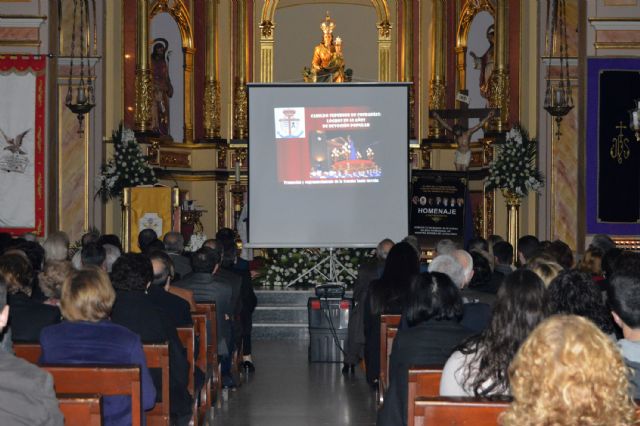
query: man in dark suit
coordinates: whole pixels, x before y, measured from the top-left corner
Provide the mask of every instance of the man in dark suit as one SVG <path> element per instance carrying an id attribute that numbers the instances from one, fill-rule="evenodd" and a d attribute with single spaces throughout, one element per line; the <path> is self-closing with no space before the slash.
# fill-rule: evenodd
<path id="1" fill-rule="evenodd" d="M 189 363 L 186 356 L 186 352 L 178 336 L 176 327 L 168 313 L 154 303 L 146 292 L 153 278 L 153 269 L 150 261 L 144 254 L 128 253 L 123 255 L 114 263 L 111 277 L 112 283 L 116 291 L 116 298 L 111 315 L 112 322 L 123 326 L 139 335 L 143 343 L 161 343 L 168 342 L 170 375 L 169 380 L 170 402 L 170 412 L 172 419 L 172 424 L 187 425 L 192 412 L 192 398 L 188 391 L 189 371 Z M 152 377 L 157 389 L 161 389 L 161 379 L 152 369 Z"/>
<path id="2" fill-rule="evenodd" d="M 170 315 L 176 327 L 189 326 L 193 324 L 190 306 L 188 302 L 180 297 L 167 291 L 171 282 L 171 260 L 168 254 L 161 251 L 154 251 L 149 256 L 153 269 L 153 279 L 151 284 L 147 290 L 147 294 L 152 301 Z"/>
<path id="3" fill-rule="evenodd" d="M 173 285 L 191 290 L 196 302 L 216 302 L 217 322 L 218 352 L 223 358 L 231 355 L 229 350 L 231 343 L 231 320 L 233 315 L 232 294 L 232 288 L 219 273 L 221 258 L 221 253 L 217 248 L 203 247 L 192 255 L 192 272 Z M 231 377 L 223 371 L 223 379 Z"/>
<path id="4" fill-rule="evenodd" d="M 389 239 L 384 239 L 378 245 L 376 249 L 376 257 L 370 261 L 360 265 L 356 281 L 353 290 L 353 307 L 350 313 L 348 328 L 348 335 L 345 354 L 344 365 L 342 371 L 345 375 L 349 371 L 354 372 L 354 365 L 358 363 L 364 356 L 364 346 L 365 342 L 364 327 L 364 305 L 369 285 L 374 280 L 380 278 L 383 270 L 385 261 L 389 252 L 395 243 Z"/>
<path id="5" fill-rule="evenodd" d="M 255 368 L 252 358 L 251 336 L 252 328 L 252 315 L 257 305 L 257 298 L 254 291 L 251 279 L 250 267 L 248 261 L 238 256 L 238 251 L 236 243 L 236 234 L 231 228 L 221 228 L 216 234 L 216 239 L 221 243 L 223 250 L 223 256 L 222 267 L 227 270 L 241 277 L 241 290 L 240 295 L 241 303 L 240 312 L 238 318 L 239 330 L 242 347 L 243 364 L 244 368 L 250 372 L 254 372 Z"/>
<path id="6" fill-rule="evenodd" d="M 179 276 L 177 279 L 183 278 L 188 274 L 192 272 L 190 259 L 182 254 L 184 250 L 184 237 L 178 232 L 168 232 L 163 239 L 164 246 L 174 265 L 175 271 Z"/>

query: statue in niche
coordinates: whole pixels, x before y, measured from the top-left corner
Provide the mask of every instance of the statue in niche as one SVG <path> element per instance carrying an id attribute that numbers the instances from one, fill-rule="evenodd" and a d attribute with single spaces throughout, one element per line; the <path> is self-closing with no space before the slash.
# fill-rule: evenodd
<path id="1" fill-rule="evenodd" d="M 494 56 L 495 28 L 493 24 L 487 28 L 486 36 L 490 46 L 482 56 L 478 56 L 473 52 L 469 52 L 474 61 L 474 69 L 480 69 L 479 85 L 481 96 L 488 100 L 490 96 L 490 81 L 494 66 L 495 54 Z"/>
<path id="2" fill-rule="evenodd" d="M 170 105 L 169 107 L 170 98 L 173 96 L 173 87 L 170 80 L 167 55 L 168 43 L 166 39 L 162 38 L 158 38 L 153 41 L 153 45 L 151 57 L 151 63 L 153 90 L 152 130 L 162 136 L 169 136 Z"/>
<path id="3" fill-rule="evenodd" d="M 328 11 L 326 17 L 320 26 L 323 33 L 323 37 L 322 42 L 315 47 L 312 60 L 311 68 L 305 67 L 303 71 L 304 82 L 329 82 L 338 83 L 351 81 L 352 77 L 352 69 L 345 69 L 345 64 L 342 47 L 342 39 L 337 36 L 334 43 L 333 30 L 336 24 L 331 20 Z"/>

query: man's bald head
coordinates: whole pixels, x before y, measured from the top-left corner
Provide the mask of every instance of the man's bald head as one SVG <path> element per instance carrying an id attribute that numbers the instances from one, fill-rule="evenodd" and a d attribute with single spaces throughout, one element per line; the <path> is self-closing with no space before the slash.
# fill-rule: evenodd
<path id="1" fill-rule="evenodd" d="M 452 254 L 455 259 L 461 266 L 463 270 L 464 276 L 464 282 L 462 287 L 467 286 L 471 280 L 473 276 L 473 260 L 471 256 L 467 251 L 463 250 L 455 250 Z"/>

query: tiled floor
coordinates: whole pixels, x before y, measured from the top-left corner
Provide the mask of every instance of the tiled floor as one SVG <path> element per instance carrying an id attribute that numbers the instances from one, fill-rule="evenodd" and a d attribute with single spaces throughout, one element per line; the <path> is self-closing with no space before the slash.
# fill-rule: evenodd
<path id="1" fill-rule="evenodd" d="M 215 411 L 214 426 L 225 426 L 354 425 L 375 425 L 375 395 L 365 381 L 363 371 L 356 368 L 356 374 L 346 377 L 341 374 L 341 364 L 319 363 L 308 363 L 307 358 L 308 341 L 283 341 L 255 341 L 253 347 L 256 373 L 235 392 L 230 392 L 228 401 L 224 402 L 222 409 Z"/>

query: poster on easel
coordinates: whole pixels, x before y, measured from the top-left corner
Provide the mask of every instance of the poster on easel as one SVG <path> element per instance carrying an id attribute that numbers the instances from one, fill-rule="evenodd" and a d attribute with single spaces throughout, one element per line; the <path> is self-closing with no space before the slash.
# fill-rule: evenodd
<path id="1" fill-rule="evenodd" d="M 415 235 L 418 239 L 422 247 L 434 247 L 440 239 L 448 238 L 462 245 L 465 237 L 465 206 L 467 198 L 467 180 L 466 173 L 443 171 L 426 171 L 418 170 L 413 172 L 411 182 L 410 213 L 410 234 Z"/>

